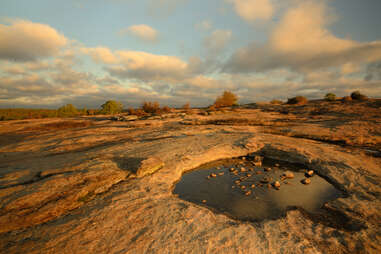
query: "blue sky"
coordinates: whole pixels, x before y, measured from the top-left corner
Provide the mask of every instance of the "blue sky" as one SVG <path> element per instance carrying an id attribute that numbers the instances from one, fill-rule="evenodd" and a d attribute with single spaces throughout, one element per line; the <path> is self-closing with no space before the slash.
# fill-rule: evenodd
<path id="1" fill-rule="evenodd" d="M 330 91 L 342 96 L 354 90 L 360 90 L 372 97 L 381 97 L 381 14 L 381 1 L 377 0 L 305 0 L 144 0 L 69 0 L 65 1 L 33 0 L 2 0 L 0 4 L 0 107 L 46 107 L 53 108 L 70 102 L 79 107 L 97 107 L 109 99 L 121 100 L 125 106 L 139 106 L 144 100 L 157 100 L 163 105 L 180 106 L 188 101 L 195 106 L 205 106 L 213 103 L 214 99 L 225 90 L 230 90 L 239 95 L 241 103 L 287 98 L 298 94 L 313 98 L 320 98 Z"/>

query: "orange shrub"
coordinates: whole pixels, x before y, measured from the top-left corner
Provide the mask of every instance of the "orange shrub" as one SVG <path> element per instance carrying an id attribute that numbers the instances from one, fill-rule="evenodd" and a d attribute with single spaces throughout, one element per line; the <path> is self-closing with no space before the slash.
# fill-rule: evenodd
<path id="1" fill-rule="evenodd" d="M 238 97 L 233 93 L 229 91 L 224 91 L 223 95 L 218 97 L 214 103 L 215 107 L 227 107 L 235 105 L 237 105 L 237 103 Z"/>
<path id="2" fill-rule="evenodd" d="M 144 112 L 149 113 L 160 113 L 160 104 L 157 102 L 144 102 L 142 108 Z"/>

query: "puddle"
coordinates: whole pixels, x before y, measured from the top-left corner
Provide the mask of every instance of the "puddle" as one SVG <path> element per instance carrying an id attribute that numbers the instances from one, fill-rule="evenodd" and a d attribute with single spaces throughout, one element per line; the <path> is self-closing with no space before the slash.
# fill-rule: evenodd
<path id="1" fill-rule="evenodd" d="M 261 166 L 253 166 L 254 161 L 239 159 L 230 159 L 212 162 L 184 174 L 180 180 L 176 185 L 173 192 L 182 199 L 211 208 L 212 210 L 224 213 L 236 219 L 248 221 L 258 221 L 266 219 L 273 219 L 281 217 L 287 210 L 297 207 L 301 208 L 310 213 L 318 213 L 323 212 L 322 206 L 327 202 L 345 195 L 321 177 L 315 174 L 311 177 L 306 177 L 306 169 L 299 165 L 266 159 L 264 159 Z M 286 172 L 290 172 L 294 175 L 293 179 L 282 177 Z M 280 182 L 279 190 L 274 187 L 274 181 Z M 308 178 L 312 182 L 303 185 L 302 181 Z M 264 181 L 266 177 L 269 182 Z M 267 171 L 268 167 L 272 170 Z"/>

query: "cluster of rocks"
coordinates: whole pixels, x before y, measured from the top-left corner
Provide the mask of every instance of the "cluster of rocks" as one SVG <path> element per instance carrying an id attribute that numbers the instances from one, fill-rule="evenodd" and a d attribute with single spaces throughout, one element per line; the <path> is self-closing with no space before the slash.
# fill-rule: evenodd
<path id="1" fill-rule="evenodd" d="M 311 183 L 311 177 L 315 176 L 314 175 L 314 171 L 312 170 L 307 170 L 305 174 L 306 178 L 305 178 L 301 181 L 303 184 L 307 184 L 306 185 Z"/>
<path id="2" fill-rule="evenodd" d="M 275 190 L 279 190 L 282 184 L 291 184 L 286 180 L 295 178 L 294 172 L 289 171 L 285 171 L 277 180 L 265 174 L 272 171 L 272 167 L 262 167 L 263 157 L 256 155 L 252 156 L 242 157 L 240 162 L 235 166 L 230 168 L 229 172 L 233 175 L 240 178 L 235 180 L 232 189 L 241 189 L 246 196 L 251 195 L 254 188 L 267 186 L 267 188 L 274 188 Z M 307 177 L 300 182 L 306 185 L 311 184 L 311 178 L 314 174 L 314 170 L 306 170 L 305 176 Z M 258 183 L 251 183 L 248 180 L 254 175 L 261 175 L 264 174 L 264 176 L 260 179 Z M 224 176 L 224 171 L 219 173 L 212 173 L 206 177 L 208 179 L 215 178 L 219 176 Z M 274 169 L 280 168 L 280 165 L 276 162 Z M 246 181 L 250 184 L 247 185 L 242 184 Z M 250 164 L 253 166 L 246 166 L 243 164 Z M 263 170 L 255 170 L 260 167 Z M 221 166 L 216 169 L 220 170 Z"/>

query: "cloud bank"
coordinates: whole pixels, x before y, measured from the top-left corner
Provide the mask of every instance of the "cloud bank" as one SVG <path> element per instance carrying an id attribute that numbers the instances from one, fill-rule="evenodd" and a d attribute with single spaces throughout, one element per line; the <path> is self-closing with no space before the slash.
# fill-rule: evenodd
<path id="1" fill-rule="evenodd" d="M 297 7 L 288 10 L 277 26 L 273 30 L 266 44 L 259 44 L 254 42 L 247 46 L 239 49 L 234 53 L 224 67 L 224 71 L 236 73 L 260 72 L 282 68 L 288 68 L 297 71 L 308 71 L 323 68 L 347 66 L 373 62 L 381 59 L 381 41 L 377 41 L 365 43 L 361 43 L 347 39 L 338 38 L 327 29 L 328 22 L 326 5 L 322 2 L 310 1 L 305 1 L 300 3 Z"/>
<path id="2" fill-rule="evenodd" d="M 0 24 L 0 59 L 4 59 L 18 61 L 25 61 L 34 60 L 39 58 L 53 56 L 59 52 L 60 48 L 66 45 L 67 39 L 53 28 L 47 25 L 23 20 L 11 20 L 9 25 Z"/>

